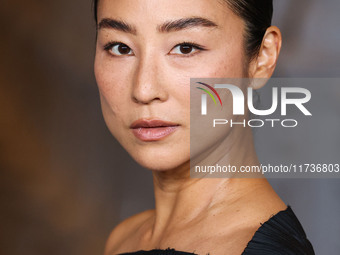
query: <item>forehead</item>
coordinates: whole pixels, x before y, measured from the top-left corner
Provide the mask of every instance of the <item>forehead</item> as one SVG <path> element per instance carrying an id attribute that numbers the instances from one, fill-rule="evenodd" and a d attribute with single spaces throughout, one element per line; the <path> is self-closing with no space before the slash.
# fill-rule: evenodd
<path id="1" fill-rule="evenodd" d="M 202 17 L 210 20 L 222 27 L 225 26 L 231 26 L 235 23 L 240 22 L 240 19 L 231 11 L 223 0 L 100 0 L 98 4 L 98 22 L 105 18 L 111 18 L 124 20 L 126 22 L 132 24 L 136 24 L 136 26 L 145 26 L 150 28 L 169 20 L 191 17 Z"/>

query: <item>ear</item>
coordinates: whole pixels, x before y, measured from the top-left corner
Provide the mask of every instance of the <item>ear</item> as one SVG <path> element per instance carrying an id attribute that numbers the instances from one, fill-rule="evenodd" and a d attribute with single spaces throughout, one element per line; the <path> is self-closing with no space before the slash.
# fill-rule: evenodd
<path id="1" fill-rule="evenodd" d="M 250 71 L 251 78 L 255 78 L 254 79 L 252 86 L 254 89 L 258 89 L 264 86 L 269 78 L 271 77 L 275 69 L 281 48 L 282 42 L 282 36 L 279 28 L 275 26 L 272 26 L 267 29 L 263 39 L 262 43 L 258 57 L 251 62 L 249 71 Z M 262 78 L 264 79 L 257 79 Z"/>

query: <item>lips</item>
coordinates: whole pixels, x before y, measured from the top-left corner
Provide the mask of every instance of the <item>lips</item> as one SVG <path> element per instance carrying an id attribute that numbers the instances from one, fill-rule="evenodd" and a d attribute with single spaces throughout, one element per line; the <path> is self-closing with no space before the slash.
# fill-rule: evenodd
<path id="1" fill-rule="evenodd" d="M 157 141 L 161 140 L 173 133 L 179 128 L 179 124 L 178 124 L 171 122 L 155 119 L 151 120 L 141 119 L 132 123 L 130 127 L 135 137 L 142 141 L 146 142 Z"/>

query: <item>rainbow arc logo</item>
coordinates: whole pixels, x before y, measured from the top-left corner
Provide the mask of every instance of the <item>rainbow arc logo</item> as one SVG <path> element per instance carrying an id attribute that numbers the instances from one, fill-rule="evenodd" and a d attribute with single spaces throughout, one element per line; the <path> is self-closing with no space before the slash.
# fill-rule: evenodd
<path id="1" fill-rule="evenodd" d="M 223 105 L 221 99 L 217 91 L 211 86 L 207 84 L 201 82 L 197 82 L 197 83 L 206 87 L 210 89 L 217 97 L 221 105 L 222 107 Z M 214 97 L 211 92 L 203 88 L 199 87 L 196 88 L 202 90 L 205 92 L 210 95 L 210 96 L 213 100 L 216 106 L 217 103 Z"/>
<path id="2" fill-rule="evenodd" d="M 204 86 L 212 91 L 218 99 L 221 106 L 222 108 L 223 106 L 223 104 L 221 99 L 217 91 L 211 86 L 205 83 L 201 82 L 196 82 L 199 84 Z M 206 115 L 207 111 L 207 98 L 206 94 L 203 94 L 202 97 L 202 115 Z M 215 104 L 216 106 L 217 104 L 217 102 L 213 94 L 208 90 L 204 88 L 199 87 L 195 87 L 205 92 L 211 97 Z"/>

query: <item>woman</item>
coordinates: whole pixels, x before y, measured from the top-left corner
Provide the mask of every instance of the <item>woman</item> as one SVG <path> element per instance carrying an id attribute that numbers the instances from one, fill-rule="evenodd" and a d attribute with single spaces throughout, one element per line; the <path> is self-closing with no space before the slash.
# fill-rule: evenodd
<path id="1" fill-rule="evenodd" d="M 97 26 L 97 39 L 95 63 L 95 74 L 100 93 L 102 109 L 105 121 L 112 134 L 137 162 L 153 172 L 155 200 L 155 209 L 146 211 L 129 218 L 118 225 L 113 231 L 108 240 L 105 254 L 175 254 L 314 254 L 313 249 L 306 237 L 302 228 L 291 209 L 284 204 L 264 178 L 249 179 L 226 178 L 214 179 L 191 179 L 189 174 L 190 164 L 190 77 L 270 78 L 275 68 L 281 46 L 281 35 L 278 28 L 271 26 L 272 0 L 95 0 L 95 11 Z M 221 162 L 237 165 L 258 165 L 250 128 L 234 128 L 224 135 L 223 145 L 213 149 L 227 148 Z M 260 88 L 265 82 L 257 82 L 252 85 L 254 89 Z M 205 140 L 200 146 L 209 148 Z"/>

